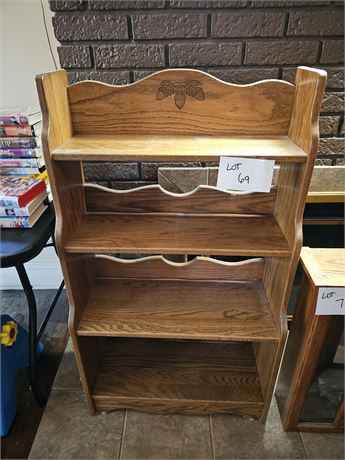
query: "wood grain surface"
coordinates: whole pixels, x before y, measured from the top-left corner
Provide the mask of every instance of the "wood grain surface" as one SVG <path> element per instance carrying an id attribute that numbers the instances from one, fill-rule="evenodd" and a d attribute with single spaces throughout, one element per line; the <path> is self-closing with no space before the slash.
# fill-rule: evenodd
<path id="1" fill-rule="evenodd" d="M 238 193 L 219 190 L 210 186 L 200 186 L 193 191 L 185 194 L 175 194 L 166 191 L 158 185 L 150 185 L 126 191 L 114 190 L 102 186 L 91 184 L 85 184 L 84 188 L 85 192 L 86 212 L 95 212 L 134 213 L 173 213 L 196 214 L 273 214 L 276 192 L 275 188 L 269 193 Z"/>
<path id="2" fill-rule="evenodd" d="M 230 135 L 247 133 L 247 135 L 283 135 L 287 134 L 294 96 L 294 86 L 284 81 L 271 80 L 245 85 L 236 85 L 223 82 L 208 74 L 197 70 L 176 69 L 157 72 L 144 79 L 129 85 L 114 86 L 98 82 L 87 81 L 74 84 L 68 87 L 68 94 L 74 134 L 135 134 Z M 173 82 L 176 88 L 159 91 L 163 82 Z M 175 97 L 178 92 L 180 97 L 185 96 L 185 104 L 179 107 Z M 200 83 L 192 88 L 191 82 Z"/>
<path id="3" fill-rule="evenodd" d="M 167 161 L 171 162 L 188 161 L 218 161 L 220 156 L 227 156 L 269 159 L 281 162 L 305 162 L 307 158 L 306 153 L 286 136 L 266 137 L 244 135 L 243 137 L 218 136 L 156 135 L 152 136 L 147 134 L 139 135 L 135 133 L 128 135 L 97 135 L 88 133 L 81 135 L 75 135 L 70 139 L 53 150 L 52 154 L 53 160 L 73 161 L 77 160 L 84 161 Z"/>
<path id="4" fill-rule="evenodd" d="M 98 409 L 107 410 L 122 407 L 135 407 L 151 411 L 198 413 L 221 412 L 237 412 L 258 417 L 263 404 L 261 389 L 256 370 L 254 354 L 250 343 L 224 343 L 176 341 L 136 340 L 130 339 L 107 339 L 100 370 L 93 392 L 93 398 Z"/>
<path id="5" fill-rule="evenodd" d="M 77 335 L 101 336 L 172 338 L 179 339 L 242 340 L 270 340 L 279 337 L 261 282 L 223 282 L 160 280 L 125 280 L 110 279 L 98 281 L 91 291 L 90 297 L 77 328 Z"/>
<path id="6" fill-rule="evenodd" d="M 311 282 L 314 286 L 339 287 L 345 286 L 345 249 L 341 248 L 315 248 L 303 247 L 301 253 L 301 263 L 307 276 L 309 277 Z"/>
<path id="7" fill-rule="evenodd" d="M 95 260 L 97 278 L 131 278 L 154 279 L 174 279 L 197 280 L 246 281 L 258 280 L 262 279 L 264 267 L 264 260 L 256 258 L 238 262 L 226 262 L 206 257 L 199 256 L 192 260 L 187 262 L 173 262 L 168 260 L 161 256 L 152 256 L 131 260 L 119 259 L 115 257 L 104 255 L 96 255 Z"/>
<path id="8" fill-rule="evenodd" d="M 57 242 L 70 304 L 70 328 L 80 373 L 90 412 L 126 407 L 169 412 L 178 410 L 192 413 L 235 412 L 260 418 L 264 423 L 269 408 L 286 337 L 286 310 L 302 243 L 302 216 L 318 145 L 318 120 L 326 79 L 325 71 L 300 67 L 296 74 L 296 86 L 280 81 L 266 81 L 244 86 L 225 83 L 203 72 L 183 69 L 162 71 L 133 84 L 118 87 L 96 82 L 83 82 L 68 86 L 66 72 L 60 71 L 40 76 L 37 80 L 44 121 L 42 143 L 57 214 Z M 203 191 L 176 201 L 175 197 L 144 197 L 146 191 L 118 194 L 83 187 L 81 161 L 216 161 L 222 155 L 273 159 L 281 163 L 276 191 L 262 199 L 258 196 L 224 198 L 224 204 L 208 191 L 197 203 Z M 111 276 L 116 272 L 114 261 L 94 259 L 91 253 L 109 253 L 192 254 L 266 257 L 262 282 L 229 282 L 225 281 L 112 279 L 96 281 L 97 270 Z M 229 348 L 229 359 L 222 360 L 222 351 L 216 352 L 212 344 L 193 341 L 172 347 L 170 362 L 176 367 L 173 373 L 167 364 L 168 340 L 153 341 L 152 337 L 187 337 L 195 338 L 238 339 L 242 344 L 216 344 Z M 101 337 L 118 333 L 151 338 L 149 349 L 143 339 L 133 342 L 133 351 L 117 346 L 122 339 Z M 123 210 L 127 213 L 86 213 L 84 196 L 91 210 Z M 187 266 L 201 277 L 209 262 Z M 179 215 L 185 199 L 194 215 Z M 153 275 L 162 261 L 156 260 L 146 263 Z M 188 370 L 185 383 L 179 384 L 181 364 Z M 242 266 L 231 267 L 232 274 L 243 276 Z M 197 349 L 188 355 L 188 347 L 202 347 L 202 364 Z M 201 381 L 200 367 L 211 379 L 210 383 Z M 176 215 L 164 214 L 168 202 Z M 258 263 L 253 262 L 249 267 L 261 273 Z M 227 375 L 217 374 L 220 362 Z M 121 352 L 127 368 L 119 366 Z M 106 340 L 110 340 L 110 350 L 104 349 Z M 122 265 L 122 274 L 130 265 Z"/>
<path id="9" fill-rule="evenodd" d="M 230 216 L 219 217 L 201 216 L 168 216 L 95 214 L 85 216 L 65 246 L 66 252 L 95 253 L 114 253 L 118 252 L 160 254 L 187 254 L 260 256 L 275 255 L 283 257 L 289 257 L 290 249 L 273 217 L 267 216 L 234 217 Z"/>

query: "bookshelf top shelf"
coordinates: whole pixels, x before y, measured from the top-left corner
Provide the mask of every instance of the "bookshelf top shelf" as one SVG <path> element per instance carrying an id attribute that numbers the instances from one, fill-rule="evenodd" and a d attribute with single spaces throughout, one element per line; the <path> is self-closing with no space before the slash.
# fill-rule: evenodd
<path id="1" fill-rule="evenodd" d="M 156 161 L 218 161 L 220 156 L 234 156 L 276 160 L 280 162 L 305 162 L 308 155 L 287 136 L 256 137 L 204 136 L 144 135 L 94 135 L 80 134 L 74 136 L 52 151 L 52 159 L 59 161 Z"/>

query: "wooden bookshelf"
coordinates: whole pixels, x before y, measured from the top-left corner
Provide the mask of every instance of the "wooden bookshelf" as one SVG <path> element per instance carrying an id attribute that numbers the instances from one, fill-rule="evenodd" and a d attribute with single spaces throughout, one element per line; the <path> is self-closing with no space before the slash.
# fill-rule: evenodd
<path id="1" fill-rule="evenodd" d="M 57 214 L 56 241 L 66 284 L 70 306 L 69 326 L 86 399 L 91 414 L 122 408 L 135 408 L 148 411 L 198 413 L 228 412 L 251 416 L 265 421 L 270 404 L 287 333 L 286 309 L 302 243 L 302 214 L 318 145 L 318 119 L 326 78 L 324 71 L 300 67 L 297 72 L 295 85 L 277 80 L 262 81 L 251 85 L 234 85 L 223 82 L 203 72 L 185 69 L 161 71 L 130 85 L 114 86 L 92 81 L 68 85 L 66 72 L 60 71 L 38 76 L 36 80 L 44 118 L 42 143 Z M 268 193 L 238 193 L 202 186 L 187 194 L 172 194 L 155 185 L 126 191 L 114 191 L 104 187 L 84 183 L 82 161 L 217 161 L 221 155 L 273 159 L 281 164 L 277 185 Z M 189 262 L 173 263 L 160 254 L 187 254 L 197 256 Z M 156 254 L 132 261 L 112 257 L 113 253 Z M 247 256 L 242 262 L 223 262 L 211 256 Z"/>

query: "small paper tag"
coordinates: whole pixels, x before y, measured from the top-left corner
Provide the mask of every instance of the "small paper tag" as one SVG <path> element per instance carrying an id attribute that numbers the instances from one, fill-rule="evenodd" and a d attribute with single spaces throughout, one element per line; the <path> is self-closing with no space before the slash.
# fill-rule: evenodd
<path id="1" fill-rule="evenodd" d="M 345 287 L 320 287 L 319 289 L 316 308 L 316 315 L 344 315 L 345 307 Z"/>
<path id="2" fill-rule="evenodd" d="M 217 182 L 217 188 L 242 191 L 259 192 L 269 192 L 271 188 L 273 173 L 275 162 L 272 160 L 262 160 L 247 158 L 231 157 L 221 156 L 220 158 Z"/>

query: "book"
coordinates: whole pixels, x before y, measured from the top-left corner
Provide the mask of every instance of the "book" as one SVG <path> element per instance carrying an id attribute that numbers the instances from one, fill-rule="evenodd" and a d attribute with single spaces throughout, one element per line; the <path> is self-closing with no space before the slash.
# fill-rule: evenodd
<path id="1" fill-rule="evenodd" d="M 40 147 L 40 138 L 38 137 L 0 137 L 0 149 L 25 148 L 33 148 Z"/>
<path id="2" fill-rule="evenodd" d="M 17 159 L 13 158 L 8 158 L 6 159 L 0 158 L 0 168 L 6 167 L 21 168 L 40 168 L 44 166 L 44 160 L 41 156 L 41 158 L 21 158 Z"/>
<path id="3" fill-rule="evenodd" d="M 42 204 L 38 206 L 31 216 L 12 216 L 0 217 L 0 228 L 32 228 L 39 218 L 44 212 L 48 207 L 42 203 Z"/>
<path id="4" fill-rule="evenodd" d="M 1 149 L 0 147 L 0 158 L 38 158 L 42 156 L 42 151 L 38 148 L 21 148 L 5 149 L 7 148 Z"/>
<path id="5" fill-rule="evenodd" d="M 42 168 L 24 167 L 25 168 L 17 167 L 9 167 L 5 166 L 7 167 L 1 167 L 1 176 L 11 176 L 20 175 L 25 176 L 36 175 L 40 175 L 42 171 Z"/>
<path id="6" fill-rule="evenodd" d="M 42 131 L 42 122 L 39 122 L 31 126 L 0 126 L 0 136 L 5 137 L 21 137 L 40 136 Z"/>
<path id="7" fill-rule="evenodd" d="M 23 207 L 27 205 L 31 200 L 41 193 L 46 190 L 46 186 L 44 180 L 39 179 L 25 178 L 15 177 L 17 178 L 2 178 L 0 181 L 0 206 L 7 207 Z"/>
<path id="8" fill-rule="evenodd" d="M 42 120 L 42 115 L 39 107 L 32 107 L 4 108 L 0 108 L 0 126 L 19 126 L 24 127 L 33 125 L 38 122 Z"/>
<path id="9" fill-rule="evenodd" d="M 33 214 L 33 213 L 40 204 L 46 200 L 48 196 L 46 191 L 44 191 L 38 195 L 25 206 L 23 207 L 4 207 L 0 206 L 0 216 L 29 216 Z"/>

